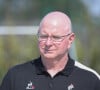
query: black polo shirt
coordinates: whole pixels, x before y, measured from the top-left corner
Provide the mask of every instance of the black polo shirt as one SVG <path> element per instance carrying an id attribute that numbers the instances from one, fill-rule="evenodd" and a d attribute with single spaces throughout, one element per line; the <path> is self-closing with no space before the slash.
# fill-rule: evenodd
<path id="1" fill-rule="evenodd" d="M 64 69 L 65 70 L 63 70 L 55 75 L 53 78 L 47 73 L 41 61 L 41 58 L 38 58 L 38 59 L 19 65 L 18 65 L 9 70 L 1 84 L 0 90 L 100 90 L 100 76 L 94 71 L 90 69 L 89 69 L 81 64 L 69 58 L 68 62 Z"/>

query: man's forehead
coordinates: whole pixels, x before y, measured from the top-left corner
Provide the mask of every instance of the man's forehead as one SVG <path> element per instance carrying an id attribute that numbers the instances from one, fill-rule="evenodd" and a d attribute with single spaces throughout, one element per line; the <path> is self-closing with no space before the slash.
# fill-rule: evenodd
<path id="1" fill-rule="evenodd" d="M 63 35 L 68 33 L 70 32 L 68 32 L 62 28 L 51 28 L 53 29 L 49 28 L 41 28 L 40 32 L 38 33 L 42 34 L 55 35 Z"/>

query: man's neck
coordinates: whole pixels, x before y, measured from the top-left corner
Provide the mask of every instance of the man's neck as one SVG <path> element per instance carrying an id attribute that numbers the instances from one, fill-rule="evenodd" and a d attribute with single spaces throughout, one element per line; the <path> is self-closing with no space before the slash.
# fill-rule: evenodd
<path id="1" fill-rule="evenodd" d="M 66 56 L 62 58 L 58 60 L 59 59 L 50 59 L 52 60 L 48 59 L 50 60 L 44 59 L 42 60 L 45 67 L 47 71 L 50 75 L 52 77 L 54 77 L 56 74 L 64 69 L 67 63 L 68 59 L 68 57 Z"/>

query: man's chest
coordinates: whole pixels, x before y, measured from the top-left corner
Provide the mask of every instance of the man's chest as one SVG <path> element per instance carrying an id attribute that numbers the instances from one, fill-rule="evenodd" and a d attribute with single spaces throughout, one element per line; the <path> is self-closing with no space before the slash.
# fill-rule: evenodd
<path id="1" fill-rule="evenodd" d="M 49 76 L 39 75 L 35 76 L 37 75 L 33 76 L 29 76 L 29 77 L 24 76 L 20 78 L 17 77 L 15 84 L 14 82 L 14 87 L 15 89 L 13 90 L 92 90 L 91 88 L 93 87 L 88 83 L 91 83 L 86 81 L 85 83 L 85 80 L 81 81 L 83 80 L 79 80 L 73 77 L 61 76 L 56 76 L 58 77 L 50 78 Z"/>

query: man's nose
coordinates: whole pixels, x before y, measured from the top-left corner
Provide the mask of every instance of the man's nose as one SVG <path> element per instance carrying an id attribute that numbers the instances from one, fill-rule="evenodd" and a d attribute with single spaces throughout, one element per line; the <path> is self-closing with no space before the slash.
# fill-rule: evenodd
<path id="1" fill-rule="evenodd" d="M 48 37 L 46 41 L 46 45 L 49 45 L 47 46 L 52 45 L 53 41 L 51 37 Z"/>

